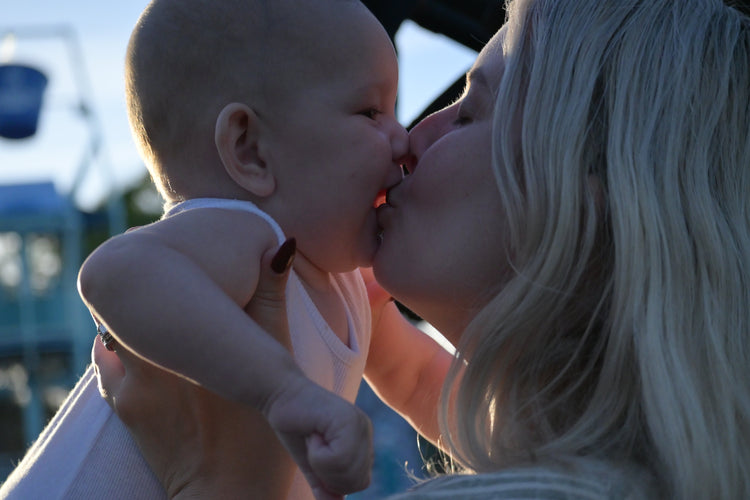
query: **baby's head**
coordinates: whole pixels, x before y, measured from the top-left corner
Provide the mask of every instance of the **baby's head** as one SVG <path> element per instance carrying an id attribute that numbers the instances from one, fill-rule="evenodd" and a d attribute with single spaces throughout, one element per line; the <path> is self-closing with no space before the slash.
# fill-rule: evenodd
<path id="1" fill-rule="evenodd" d="M 126 72 L 129 113 L 134 135 L 156 184 L 167 201 L 174 202 L 193 197 L 226 197 L 252 200 L 277 220 L 287 234 L 297 237 L 300 252 L 326 271 L 342 271 L 369 264 L 377 246 L 377 227 L 373 204 L 378 195 L 401 179 L 399 161 L 408 151 L 408 136 L 395 117 L 398 68 L 394 49 L 383 27 L 358 0 L 222 0 L 153 0 L 138 22 L 129 45 Z"/>
<path id="2" fill-rule="evenodd" d="M 270 30 L 268 8 L 274 1 L 153 0 L 144 11 L 132 32 L 126 56 L 126 95 L 131 128 L 138 147 L 161 194 L 168 202 L 189 198 L 200 183 L 222 183 L 213 141 L 213 132 L 217 115 L 226 102 L 235 99 L 257 99 L 262 95 L 264 78 L 259 70 L 263 68 L 266 33 Z"/>

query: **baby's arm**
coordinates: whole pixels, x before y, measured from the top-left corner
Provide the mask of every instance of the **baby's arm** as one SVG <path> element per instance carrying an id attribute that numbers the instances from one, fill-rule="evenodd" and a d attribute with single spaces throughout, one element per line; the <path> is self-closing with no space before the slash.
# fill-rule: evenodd
<path id="1" fill-rule="evenodd" d="M 290 350 L 283 285 L 257 288 L 260 257 L 267 246 L 277 244 L 267 225 L 248 213 L 196 209 L 110 240 L 94 252 L 81 269 L 80 288 L 85 301 L 116 337 L 117 341 L 145 359 L 196 382 L 226 398 L 260 409 L 322 498 L 339 498 L 322 492 L 322 487 L 341 494 L 364 488 L 369 480 L 371 433 L 367 419 L 356 408 L 305 378 L 282 343 Z M 125 403 L 124 395 L 152 394 L 170 417 L 169 393 L 160 397 L 149 385 L 135 384 L 134 388 L 118 382 L 109 387 L 121 396 L 108 399 L 125 420 L 145 430 L 154 417 L 126 418 L 138 412 L 142 405 Z M 219 422 L 201 421 L 195 427 L 215 430 L 201 435 L 219 437 L 236 432 L 234 441 L 241 444 L 248 434 L 268 434 L 264 422 L 245 420 L 245 425 L 229 427 L 226 418 Z M 262 451 L 248 449 L 240 459 L 246 467 L 262 469 L 281 465 L 270 459 L 272 450 L 266 445 Z M 247 316 L 260 310 L 265 312 L 264 326 L 276 336 L 276 341 Z M 164 430 L 154 436 L 145 431 L 135 433 L 141 443 L 152 441 L 163 445 Z M 169 464 L 180 464 L 183 456 L 164 449 Z M 212 411 L 211 415 L 240 414 L 241 409 L 229 412 L 226 404 L 223 411 Z M 220 451 L 221 462 L 238 458 L 230 452 Z M 220 467 L 222 479 L 232 471 Z M 192 421 L 189 415 L 184 415 L 185 423 Z M 274 318 L 283 318 L 282 326 Z M 257 466 L 250 461 L 257 456 Z"/>
<path id="2" fill-rule="evenodd" d="M 288 374 L 296 375 L 298 371 L 288 351 L 290 344 L 289 337 L 272 339 L 242 310 L 255 292 L 261 254 L 275 244 L 275 238 L 269 227 L 254 215 L 237 211 L 198 208 L 111 239 L 95 250 L 82 266 L 79 276 L 79 288 L 84 301 L 121 344 L 151 362 L 194 381 L 225 397 L 260 409 L 278 387 L 286 383 Z"/>
<path id="3" fill-rule="evenodd" d="M 388 294 L 376 283 L 369 270 L 362 270 L 367 283 L 373 314 L 373 328 L 371 344 L 364 376 L 380 399 L 400 414 L 424 437 L 434 444 L 439 445 L 440 432 L 437 419 L 439 403 L 444 380 L 454 357 L 434 340 L 407 320 L 399 310 Z"/>

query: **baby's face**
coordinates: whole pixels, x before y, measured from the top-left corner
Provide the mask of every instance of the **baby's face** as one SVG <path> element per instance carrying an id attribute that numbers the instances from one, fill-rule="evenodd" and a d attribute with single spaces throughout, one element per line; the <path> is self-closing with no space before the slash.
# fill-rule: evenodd
<path id="1" fill-rule="evenodd" d="M 288 235 L 297 237 L 299 253 L 317 267 L 327 272 L 340 272 L 371 265 L 378 244 L 375 205 L 377 198 L 402 179 L 401 161 L 408 151 L 408 135 L 395 118 L 398 71 L 395 50 L 381 25 L 359 2 L 330 2 L 338 6 L 335 16 L 314 32 L 318 34 L 290 63 L 282 75 L 291 81 L 278 83 L 293 90 L 282 93 L 269 110 L 267 121 L 273 131 L 272 161 L 276 172 L 277 190 L 268 209 Z"/>

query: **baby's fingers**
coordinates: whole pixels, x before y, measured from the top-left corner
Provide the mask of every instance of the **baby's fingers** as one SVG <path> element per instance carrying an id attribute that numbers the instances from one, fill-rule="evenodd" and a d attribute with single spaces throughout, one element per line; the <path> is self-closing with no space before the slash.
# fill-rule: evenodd
<path id="1" fill-rule="evenodd" d="M 357 414 L 357 418 L 351 418 L 342 425 L 336 426 L 333 432 L 329 432 L 326 437 L 316 434 L 308 437 L 308 454 L 309 462 L 315 476 L 321 480 L 326 490 L 330 492 L 346 494 L 362 490 L 370 484 L 373 461 L 372 432 L 371 423 L 361 410 L 353 408 Z"/>
<path id="2" fill-rule="evenodd" d="M 313 472 L 309 471 L 306 475 L 316 500 L 343 500 L 345 495 L 332 493 L 321 483 Z M 312 455 L 316 449 L 326 446 L 323 438 L 319 434 L 314 434 L 307 439 L 307 449 Z"/>

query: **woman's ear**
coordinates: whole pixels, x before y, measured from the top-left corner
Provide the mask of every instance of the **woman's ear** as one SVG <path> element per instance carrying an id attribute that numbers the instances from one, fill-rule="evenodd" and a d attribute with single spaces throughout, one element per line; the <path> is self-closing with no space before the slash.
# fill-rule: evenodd
<path id="1" fill-rule="evenodd" d="M 227 105 L 220 112 L 216 122 L 215 131 L 215 143 L 221 160 L 228 175 L 239 185 L 256 196 L 265 197 L 273 193 L 275 189 L 275 178 L 268 167 L 259 147 L 262 134 L 258 116 L 253 109 L 244 104 L 235 102 Z"/>

